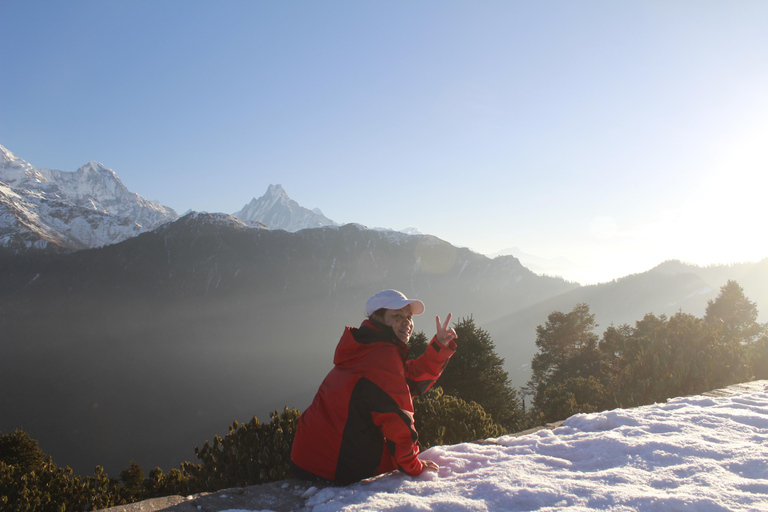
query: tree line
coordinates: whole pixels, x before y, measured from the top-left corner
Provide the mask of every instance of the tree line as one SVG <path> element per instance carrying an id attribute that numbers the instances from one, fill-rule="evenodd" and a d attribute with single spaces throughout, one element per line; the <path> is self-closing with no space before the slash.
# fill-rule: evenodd
<path id="1" fill-rule="evenodd" d="M 663 401 L 671 397 L 693 395 L 745 381 L 768 378 L 768 326 L 757 322 L 758 312 L 756 305 L 747 298 L 738 282 L 730 281 L 721 288 L 718 298 L 709 301 L 703 319 L 681 311 L 671 316 L 648 314 L 633 325 L 609 326 L 600 338 L 595 332 L 597 326 L 587 304 L 579 304 L 569 313 L 555 312 L 550 314 L 545 325 L 538 326 L 536 344 L 538 351 L 531 362 L 532 376 L 525 391 L 533 395 L 533 409 L 529 421 L 541 423 L 563 419 L 575 413 L 586 413 L 615 408 L 626 408 Z"/>
<path id="2" fill-rule="evenodd" d="M 473 317 L 464 318 L 454 324 L 461 346 L 432 390 L 414 400 L 416 426 L 422 450 L 438 445 L 475 441 L 517 432 L 576 414 L 648 404 L 676 396 L 690 395 L 749 380 L 768 378 L 768 324 L 757 323 L 757 306 L 746 298 L 739 284 L 729 280 L 716 299 L 709 301 L 703 319 L 681 312 L 670 317 L 648 314 L 634 325 L 609 326 L 600 337 L 596 332 L 597 324 L 587 304 L 577 304 L 570 313 L 554 312 L 536 330 L 537 352 L 531 360 L 532 376 L 525 389 L 517 390 L 512 385 L 489 333 L 475 325 Z M 0 437 L 0 509 L 12 512 L 60 512 L 66 510 L 95 510 L 161 496 L 191 494 L 289 479 L 288 460 L 299 411 L 288 407 L 282 413 L 272 412 L 269 423 L 261 423 L 254 417 L 249 423 L 233 423 L 224 437 L 217 437 L 194 450 L 198 463 L 186 462 L 166 473 L 157 467 L 146 476 L 142 467 L 131 461 L 115 480 L 97 467 L 93 476 L 80 477 L 67 467 L 58 467 L 39 447 L 36 441 L 20 429 Z M 422 331 L 412 337 L 409 357 L 417 357 L 425 350 L 429 341 Z M 524 396 L 532 396 L 531 406 L 526 409 Z"/>

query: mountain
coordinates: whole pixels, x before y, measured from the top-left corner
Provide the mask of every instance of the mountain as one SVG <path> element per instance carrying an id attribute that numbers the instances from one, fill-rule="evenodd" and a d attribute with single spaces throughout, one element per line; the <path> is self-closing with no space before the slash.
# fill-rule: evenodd
<path id="1" fill-rule="evenodd" d="M 511 255 L 519 259 L 524 266 L 529 269 L 538 274 L 558 276 L 567 273 L 576 266 L 573 262 L 564 257 L 552 258 L 545 258 L 524 252 L 517 247 L 511 247 L 493 254 L 489 254 L 490 258 L 507 255 Z"/>
<path id="2" fill-rule="evenodd" d="M 337 223 L 325 217 L 318 208 L 310 210 L 301 206 L 295 201 L 289 198 L 282 186 L 278 184 L 269 186 L 266 193 L 258 199 L 254 198 L 238 212 L 234 213 L 234 216 L 246 222 L 265 224 L 270 229 L 294 232 L 302 229 L 338 225 Z"/>
<path id="3" fill-rule="evenodd" d="M 36 167 L 21 159 L 0 145 L 0 247 L 13 251 L 44 250 L 55 251 L 78 250 L 119 242 L 178 218 L 172 209 L 145 199 L 127 189 L 114 172 L 97 162 L 89 162 L 73 173 Z"/>

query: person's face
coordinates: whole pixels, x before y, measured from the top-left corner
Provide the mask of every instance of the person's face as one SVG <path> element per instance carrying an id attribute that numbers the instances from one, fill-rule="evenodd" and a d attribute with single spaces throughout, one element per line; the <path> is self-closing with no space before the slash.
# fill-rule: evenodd
<path id="1" fill-rule="evenodd" d="M 408 343 L 413 331 L 413 323 L 410 303 L 402 309 L 394 310 L 385 310 L 383 321 L 384 324 L 391 327 L 398 338 L 405 343 Z"/>

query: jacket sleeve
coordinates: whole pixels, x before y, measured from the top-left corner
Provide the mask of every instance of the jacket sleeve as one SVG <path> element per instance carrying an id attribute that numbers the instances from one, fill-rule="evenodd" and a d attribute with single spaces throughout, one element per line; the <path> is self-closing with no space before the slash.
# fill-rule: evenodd
<path id="1" fill-rule="evenodd" d="M 450 358 L 456 352 L 456 344 L 452 339 L 448 346 L 444 346 L 438 342 L 436 337 L 433 337 L 424 354 L 417 358 L 406 362 L 406 379 L 412 396 L 419 396 L 429 390 L 440 376 L 447 365 Z"/>
<path id="2" fill-rule="evenodd" d="M 370 373 L 372 388 L 367 394 L 371 400 L 371 416 L 374 423 L 381 431 L 386 440 L 388 450 L 400 470 L 412 476 L 417 476 L 423 472 L 425 466 L 418 458 L 419 450 L 417 442 L 418 435 L 414 426 L 411 396 L 414 386 L 425 391 L 437 380 L 450 357 L 455 353 L 455 342 L 448 347 L 444 347 L 434 338 L 424 354 L 415 360 L 408 361 L 404 367 L 398 352 L 391 349 L 377 353 L 374 365 L 377 371 Z"/>
<path id="3" fill-rule="evenodd" d="M 386 442 L 386 447 L 396 464 L 398 469 L 412 476 L 416 476 L 422 473 L 424 469 L 424 465 L 418 458 L 419 449 L 417 443 L 418 435 L 414 427 L 412 413 L 400 407 L 394 407 L 387 410 L 372 412 L 372 420 L 381 430 Z"/>
<path id="4" fill-rule="evenodd" d="M 419 449 L 417 443 L 418 438 L 413 419 L 413 408 L 408 385 L 405 378 L 405 370 L 398 351 L 393 348 L 379 351 L 371 362 L 377 368 L 368 374 L 371 384 L 366 391 L 372 421 L 380 430 L 386 441 L 386 447 L 397 468 L 412 476 L 420 475 L 425 466 L 418 458 Z"/>

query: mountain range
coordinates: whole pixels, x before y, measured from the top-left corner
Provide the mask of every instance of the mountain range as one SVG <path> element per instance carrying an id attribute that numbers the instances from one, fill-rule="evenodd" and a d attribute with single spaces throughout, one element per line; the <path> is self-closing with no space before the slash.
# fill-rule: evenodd
<path id="1" fill-rule="evenodd" d="M 36 250 L 59 252 L 74 251 L 117 243 L 175 220 L 180 216 L 171 208 L 145 199 L 127 189 L 114 171 L 97 162 L 89 162 L 74 172 L 68 172 L 35 167 L 0 145 L 0 247 L 13 252 Z M 262 197 L 253 199 L 233 216 L 255 227 L 293 231 L 309 228 L 339 225 L 323 215 L 319 209 L 310 210 L 301 206 L 290 198 L 280 184 L 270 186 Z"/>
<path id="2" fill-rule="evenodd" d="M 490 334 L 515 386 L 523 385 L 529 376 L 526 366 L 535 352 L 535 329 L 553 311 L 569 311 L 581 301 L 589 304 L 603 330 L 610 324 L 633 323 L 647 313 L 672 314 L 681 310 L 700 316 L 726 280 L 735 278 L 758 306 L 768 304 L 768 259 L 758 263 L 702 268 L 669 261 L 648 272 L 591 287 L 533 273 L 512 256 L 487 257 L 429 235 L 370 229 L 357 224 L 339 225 L 291 201 L 280 185 L 270 186 L 265 195 L 234 214 L 191 213 L 175 219 L 174 212 L 120 188 L 118 176 L 99 164 L 87 164 L 75 173 L 43 172 L 3 151 L 0 216 L 5 250 L 0 251 L 0 387 L 10 392 L 0 393 L 0 432 L 24 427 L 60 465 L 71 465 L 78 473 L 90 473 L 98 463 L 114 476 L 133 459 L 148 469 L 158 466 L 166 470 L 194 457 L 191 448 L 220 433 L 234 420 L 246 421 L 255 414 L 264 422 L 269 411 L 288 405 L 304 409 L 332 364 L 333 349 L 344 327 L 362 322 L 364 301 L 379 289 L 396 288 L 427 303 L 427 314 L 416 319 L 416 330 L 433 334 L 432 316 L 453 313 L 456 319 L 472 316 Z M 137 233 L 109 243 L 96 243 L 70 226 L 101 225 L 109 219 L 129 219 Z M 52 202 L 72 217 L 58 224 L 46 217 Z M 74 221 L 81 212 L 88 221 Z M 314 224 L 299 230 L 303 220 Z"/>

